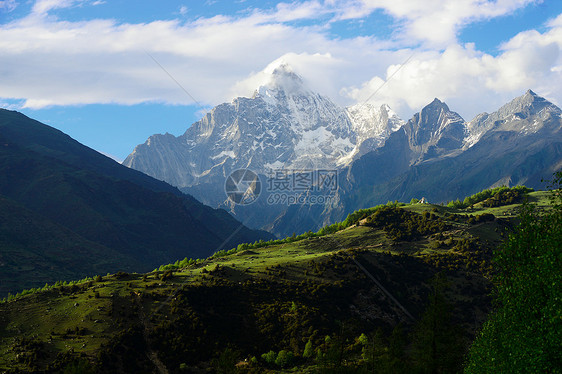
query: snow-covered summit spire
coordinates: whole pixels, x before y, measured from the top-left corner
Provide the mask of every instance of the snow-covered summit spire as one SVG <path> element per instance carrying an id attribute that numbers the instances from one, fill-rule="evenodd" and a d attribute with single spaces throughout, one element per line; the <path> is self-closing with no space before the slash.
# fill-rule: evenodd
<path id="1" fill-rule="evenodd" d="M 303 94 L 309 95 L 313 93 L 306 86 L 302 77 L 298 74 L 297 74 L 289 63 L 283 60 L 276 60 L 270 64 L 263 70 L 264 78 L 254 92 L 254 98 L 259 96 L 267 102 L 271 104 L 282 96 L 286 97 Z"/>
<path id="2" fill-rule="evenodd" d="M 295 72 L 290 64 L 283 61 L 271 70 L 271 81 L 278 84 L 282 84 L 288 81 L 294 84 L 298 84 L 303 85 L 304 83 L 302 77 Z M 272 68 L 266 68 L 266 73 Z"/>

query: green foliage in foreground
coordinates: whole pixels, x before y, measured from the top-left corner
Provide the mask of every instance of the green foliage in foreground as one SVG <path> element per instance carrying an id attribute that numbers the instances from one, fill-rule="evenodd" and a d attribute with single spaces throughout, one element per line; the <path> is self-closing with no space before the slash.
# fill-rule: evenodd
<path id="1" fill-rule="evenodd" d="M 412 355 L 413 366 L 416 372 L 423 373 L 458 373 L 461 369 L 465 343 L 460 329 L 452 323 L 451 305 L 446 300 L 444 292 L 447 286 L 446 278 L 440 274 L 432 280 L 433 284 L 432 290 L 429 296 L 429 302 L 425 311 L 413 332 Z"/>
<path id="2" fill-rule="evenodd" d="M 448 360 L 463 355 L 468 346 L 456 347 L 450 342 L 469 341 L 450 336 L 451 325 L 461 325 L 467 338 L 473 333 L 473 323 L 480 323 L 489 308 L 488 283 L 479 270 L 481 261 L 487 260 L 492 245 L 471 246 L 483 233 L 495 243 L 502 239 L 498 231 L 504 228 L 499 219 L 476 227 L 467 223 L 466 215 L 449 215 L 445 209 L 420 205 L 419 209 L 386 207 L 369 220 L 329 237 L 311 238 L 293 245 L 281 245 L 213 260 L 186 259 L 172 263 L 169 267 L 185 267 L 180 270 L 169 269 L 147 274 L 130 274 L 121 272 L 80 285 L 61 287 L 0 305 L 0 334 L 0 372 L 56 372 L 93 370 L 100 373 L 117 372 L 153 372 L 155 365 L 149 357 L 157 357 L 170 372 L 200 372 L 211 368 L 219 372 L 303 372 L 334 373 L 353 372 L 406 373 L 427 372 L 426 367 L 453 371 L 463 360 Z M 420 322 L 410 321 L 381 292 L 355 260 L 382 283 Z M 452 285 L 445 295 L 429 288 L 428 280 L 440 271 L 444 271 Z M 382 222 L 393 217 L 388 229 L 403 230 L 415 240 L 394 242 Z M 427 243 L 439 241 L 439 247 L 426 251 Z M 446 232 L 439 232 L 441 223 L 448 225 Z"/>
<path id="3" fill-rule="evenodd" d="M 562 171 L 555 174 L 552 204 L 554 209 L 545 214 L 539 215 L 533 205 L 523 205 L 520 215 L 520 224 L 516 231 L 511 235 L 504 246 L 497 251 L 494 258 L 498 272 L 495 282 L 496 286 L 496 310 L 491 315 L 471 348 L 465 373 L 562 373 L 562 351 L 560 347 L 562 340 L 562 198 L 560 186 L 562 179 Z"/>

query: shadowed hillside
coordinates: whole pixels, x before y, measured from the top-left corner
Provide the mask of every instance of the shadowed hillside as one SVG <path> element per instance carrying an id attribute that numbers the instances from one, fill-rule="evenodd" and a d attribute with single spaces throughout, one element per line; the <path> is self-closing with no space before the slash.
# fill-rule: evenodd
<path id="1" fill-rule="evenodd" d="M 122 166 L 110 159 L 80 144 L 61 132 L 16 112 L 0 110 L 0 202 L 2 206 L 0 234 L 2 250 L 0 261 L 2 265 L 0 295 L 62 279 L 82 278 L 87 275 L 125 270 L 147 271 L 162 263 L 186 256 L 205 257 L 224 246 L 229 247 L 238 243 L 272 237 L 266 233 L 249 230 L 231 217 L 226 211 L 208 208 L 169 185 Z"/>

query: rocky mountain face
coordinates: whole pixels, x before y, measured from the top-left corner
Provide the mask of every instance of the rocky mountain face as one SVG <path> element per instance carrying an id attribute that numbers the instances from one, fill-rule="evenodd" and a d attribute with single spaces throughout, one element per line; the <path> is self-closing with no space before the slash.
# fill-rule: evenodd
<path id="1" fill-rule="evenodd" d="M 407 170 L 413 165 L 429 160 L 452 156 L 460 150 L 467 135 L 467 125 L 460 115 L 449 110 L 448 106 L 436 98 L 395 132 L 390 134 L 383 146 L 373 150 L 351 164 L 346 169 L 346 174 L 342 181 L 351 181 L 354 185 L 383 183 Z"/>
<path id="2" fill-rule="evenodd" d="M 398 130 L 404 123 L 388 105 L 384 105 L 377 107 L 369 103 L 362 103 L 346 108 L 346 112 L 352 123 L 352 128 L 357 135 L 357 142 L 354 150 L 345 157 L 341 159 L 343 165 L 348 164 L 366 153 L 383 145 L 386 139 L 394 132 Z"/>
<path id="3" fill-rule="evenodd" d="M 240 97 L 214 108 L 202 119 L 191 126 L 182 136 L 162 135 L 153 135 L 143 144 L 136 147 L 123 164 L 181 188 L 194 186 L 227 176 L 233 170 L 245 167 L 263 175 L 271 168 L 297 169 L 336 168 L 346 165 L 364 153 L 382 144 L 388 135 L 399 128 L 402 122 L 388 106 L 377 108 L 370 105 L 358 105 L 347 109 L 339 107 L 328 98 L 308 89 L 300 76 L 293 72 L 288 65 L 282 64 L 271 72 L 270 80 L 256 90 L 251 98 Z"/>
<path id="4" fill-rule="evenodd" d="M 483 113 L 468 122 L 437 98 L 405 123 L 387 106 L 375 107 L 366 103 L 342 109 L 329 99 L 308 89 L 301 78 L 286 65 L 281 65 L 272 72 L 269 82 L 259 87 L 251 98 L 239 98 L 216 107 L 201 120 L 192 125 L 182 136 L 154 135 L 133 151 L 123 164 L 172 184 L 209 205 L 226 209 L 250 227 L 266 229 L 280 236 L 316 229 L 341 219 L 354 210 L 394 200 L 409 200 L 413 197 L 425 197 L 437 202 L 458 198 L 496 185 L 524 183 L 539 188 L 541 178 L 548 178 L 553 170 L 562 166 L 562 156 L 558 148 L 560 137 L 560 109 L 531 91 L 507 104 L 494 113 Z M 304 202 L 278 204 L 271 199 L 277 195 L 263 187 L 259 199 L 251 205 L 241 206 L 228 201 L 224 191 L 225 178 L 235 169 L 247 168 L 259 174 L 264 187 L 269 183 L 268 170 L 307 170 L 330 169 L 337 173 L 338 188 L 325 203 L 308 204 L 318 193 L 312 184 L 308 190 L 298 192 Z"/>
<path id="5" fill-rule="evenodd" d="M 484 134 L 490 131 L 501 131 L 516 132 L 522 135 L 527 135 L 539 132 L 543 129 L 544 125 L 550 125 L 557 129 L 556 118 L 561 112 L 560 108 L 530 90 L 528 90 L 523 96 L 516 98 L 502 107 L 497 111 L 491 114 L 483 113 L 477 116 L 467 124 L 468 135 L 465 140 L 464 148 L 468 148 L 477 143 Z M 554 122 L 550 119 L 554 116 Z"/>
<path id="6" fill-rule="evenodd" d="M 411 160 L 414 164 L 423 160 L 446 155 L 460 148 L 467 133 L 467 125 L 461 116 L 454 112 L 450 111 L 447 105 L 436 98 L 434 101 L 425 107 L 404 125 L 404 132 L 408 139 L 409 148 L 413 153 L 416 158 Z"/>

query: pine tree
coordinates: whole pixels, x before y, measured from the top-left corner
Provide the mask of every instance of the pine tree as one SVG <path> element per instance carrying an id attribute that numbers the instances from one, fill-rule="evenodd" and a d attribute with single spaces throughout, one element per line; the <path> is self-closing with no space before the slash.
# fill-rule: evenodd
<path id="1" fill-rule="evenodd" d="M 412 338 L 412 354 L 413 364 L 416 371 L 422 373 L 455 373 L 461 370 L 463 359 L 463 346 L 462 337 L 458 328 L 452 324 L 452 320 L 451 307 L 445 298 L 444 291 L 446 284 L 446 280 L 443 275 L 439 274 L 432 280 L 432 289 L 429 298 L 428 306 L 414 330 Z"/>
<path id="2" fill-rule="evenodd" d="M 308 340 L 308 341 L 305 346 L 303 354 L 304 359 L 305 358 L 309 358 L 313 357 L 314 353 L 313 344 L 311 340 Z"/>

